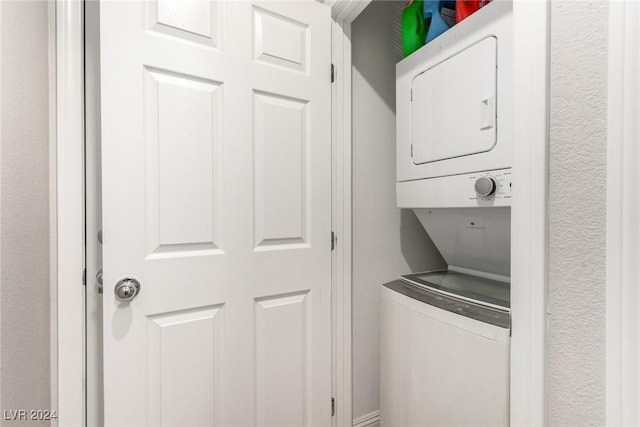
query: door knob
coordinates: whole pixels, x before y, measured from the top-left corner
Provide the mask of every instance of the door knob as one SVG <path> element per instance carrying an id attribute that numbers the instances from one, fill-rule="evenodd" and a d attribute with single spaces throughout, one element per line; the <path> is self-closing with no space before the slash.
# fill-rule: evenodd
<path id="1" fill-rule="evenodd" d="M 124 302 L 130 302 L 137 296 L 140 291 L 140 284 L 138 280 L 132 277 L 126 277 L 118 282 L 115 286 L 114 292 L 117 300 Z"/>

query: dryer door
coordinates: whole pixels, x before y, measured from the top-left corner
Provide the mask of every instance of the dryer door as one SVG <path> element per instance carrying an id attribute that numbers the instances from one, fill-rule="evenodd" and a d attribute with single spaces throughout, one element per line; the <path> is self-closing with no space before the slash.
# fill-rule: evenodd
<path id="1" fill-rule="evenodd" d="M 495 147 L 497 139 L 496 127 L 497 107 L 497 39 L 492 36 L 486 38 L 414 77 L 411 89 L 411 127 L 412 159 L 414 164 L 421 164 L 490 151 Z"/>

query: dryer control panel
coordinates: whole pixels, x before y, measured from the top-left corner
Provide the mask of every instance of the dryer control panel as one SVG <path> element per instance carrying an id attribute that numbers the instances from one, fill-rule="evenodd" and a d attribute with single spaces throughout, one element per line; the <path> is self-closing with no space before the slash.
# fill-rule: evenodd
<path id="1" fill-rule="evenodd" d="M 470 199 L 478 201 L 478 206 L 489 206 L 494 205 L 494 199 L 510 199 L 512 186 L 511 177 L 511 169 L 502 170 L 480 173 L 482 174 L 470 174 L 468 178 L 473 183 L 473 187 L 475 192 L 475 197 L 471 195 Z"/>
<path id="2" fill-rule="evenodd" d="M 396 183 L 398 208 L 439 208 L 511 206 L 512 176 L 511 168 L 506 168 L 451 176 L 416 180 Z"/>

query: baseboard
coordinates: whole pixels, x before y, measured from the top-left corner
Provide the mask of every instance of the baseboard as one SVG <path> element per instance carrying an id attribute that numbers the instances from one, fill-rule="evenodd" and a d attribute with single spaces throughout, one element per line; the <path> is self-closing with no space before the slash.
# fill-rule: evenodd
<path id="1" fill-rule="evenodd" d="M 365 415 L 358 418 L 353 421 L 353 427 L 371 427 L 375 425 L 379 425 L 380 419 L 380 411 L 378 410 Z"/>

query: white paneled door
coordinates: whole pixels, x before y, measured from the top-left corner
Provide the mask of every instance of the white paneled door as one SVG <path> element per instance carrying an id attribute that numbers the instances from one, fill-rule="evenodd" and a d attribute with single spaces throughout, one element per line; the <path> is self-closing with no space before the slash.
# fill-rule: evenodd
<path id="1" fill-rule="evenodd" d="M 110 426 L 318 426 L 330 424 L 331 357 L 330 300 L 331 143 L 330 132 L 330 9 L 315 0 L 274 2 L 252 1 L 157 0 L 157 1 L 101 1 L 101 35 L 104 282 L 104 367 L 105 425 Z M 129 302 L 117 300 L 113 287 L 128 276 L 142 284 L 139 293 Z M 131 282 L 124 282 L 121 291 L 125 299 Z"/>

